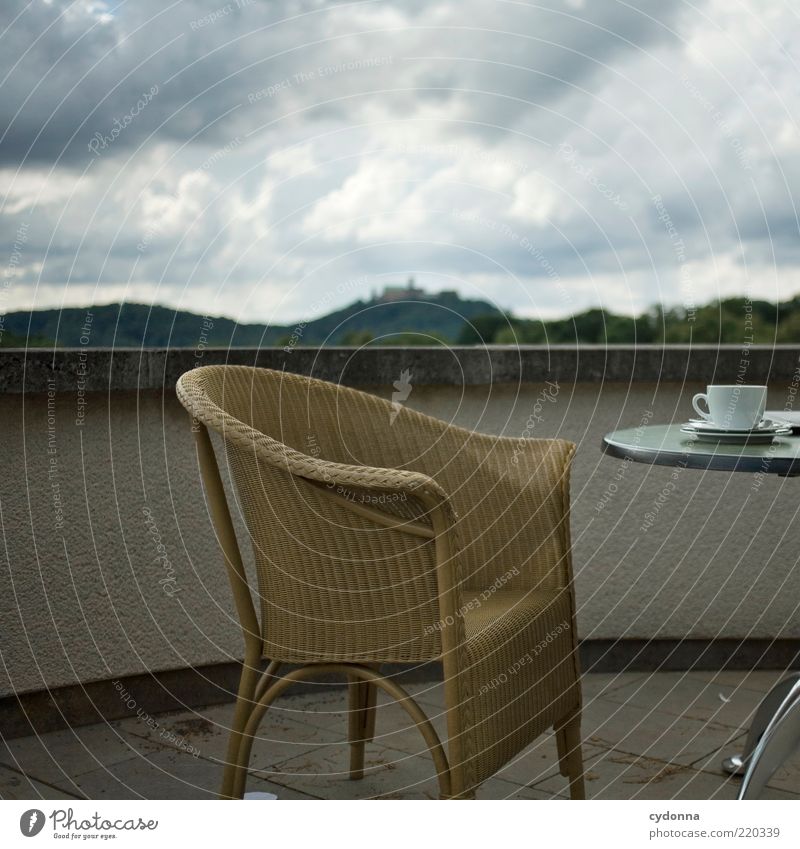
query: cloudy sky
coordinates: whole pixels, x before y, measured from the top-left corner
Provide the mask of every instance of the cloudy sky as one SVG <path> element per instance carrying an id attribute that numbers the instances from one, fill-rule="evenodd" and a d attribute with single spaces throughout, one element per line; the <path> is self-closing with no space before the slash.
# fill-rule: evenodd
<path id="1" fill-rule="evenodd" d="M 800 180 L 800 9 L 789 0 L 697 0 L 585 0 L 435 0 L 328 2 L 320 0 L 128 1 L 3 0 L 0 10 L 0 210 L 4 248 L 0 310 L 128 301 L 162 304 L 252 321 L 286 322 L 313 317 L 413 275 L 426 288 L 485 298 L 522 315 L 564 315 L 595 304 L 630 314 L 658 301 L 689 306 L 732 292 L 777 299 L 800 293 L 800 245 L 796 196 Z"/>

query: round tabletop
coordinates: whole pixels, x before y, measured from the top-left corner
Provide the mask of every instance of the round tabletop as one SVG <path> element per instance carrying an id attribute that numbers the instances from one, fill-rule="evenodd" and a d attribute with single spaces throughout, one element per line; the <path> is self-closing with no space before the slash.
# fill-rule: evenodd
<path id="1" fill-rule="evenodd" d="M 792 476 L 800 475 L 800 436 L 790 435 L 776 438 L 769 444 L 742 445 L 701 442 L 691 435 L 682 433 L 680 424 L 668 425 L 648 425 L 611 432 L 603 438 L 603 451 L 609 455 L 637 462 L 710 470 L 754 472 Z"/>

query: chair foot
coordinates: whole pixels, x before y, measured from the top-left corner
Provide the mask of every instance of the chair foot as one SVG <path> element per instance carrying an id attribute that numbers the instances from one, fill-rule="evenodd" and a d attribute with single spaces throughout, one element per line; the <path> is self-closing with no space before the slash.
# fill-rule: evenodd
<path id="1" fill-rule="evenodd" d="M 586 800 L 584 777 L 581 769 L 581 773 L 575 778 L 570 780 L 570 796 L 571 800 Z"/>
<path id="2" fill-rule="evenodd" d="M 237 782 L 244 729 L 249 718 L 258 681 L 257 661 L 251 658 L 244 661 L 230 734 L 228 740 L 227 753 L 220 792 L 220 799 L 230 799 L 237 798 L 235 790 Z M 276 671 L 277 664 L 271 663 L 265 674 Z"/>
<path id="3" fill-rule="evenodd" d="M 365 750 L 366 743 L 371 742 L 374 736 L 376 711 L 377 691 L 377 686 L 370 681 L 356 680 L 351 679 L 348 686 L 349 692 L 349 707 L 348 722 L 350 749 L 350 767 L 349 776 L 350 780 L 361 780 L 364 776 Z"/>
<path id="4" fill-rule="evenodd" d="M 586 798 L 585 794 L 584 775 L 580 731 L 581 717 L 579 713 L 555 729 L 558 752 L 560 773 L 569 779 L 570 785 L 570 798 L 574 800 L 582 800 Z"/>
<path id="5" fill-rule="evenodd" d="M 458 795 L 454 795 L 450 794 L 446 795 L 440 793 L 439 800 L 476 800 L 476 793 L 475 789 L 464 791 Z"/>

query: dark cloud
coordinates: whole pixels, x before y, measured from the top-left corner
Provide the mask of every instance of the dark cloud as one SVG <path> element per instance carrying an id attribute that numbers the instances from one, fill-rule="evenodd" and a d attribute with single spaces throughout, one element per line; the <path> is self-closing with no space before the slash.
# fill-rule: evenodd
<path id="1" fill-rule="evenodd" d="M 2 142 L 0 160 L 7 165 L 61 161 L 81 166 L 92 158 L 91 142 L 98 139 L 103 153 L 117 157 L 155 137 L 181 142 L 195 138 L 208 144 L 278 122 L 351 120 L 379 108 L 386 115 L 412 114 L 431 99 L 455 105 L 453 119 L 504 126 L 517 124 L 522 104 L 551 103 L 570 94 L 581 81 L 601 73 L 613 56 L 673 37 L 667 25 L 680 7 L 678 3 L 644 2 L 638 10 L 615 2 L 594 2 L 581 9 L 555 2 L 551 9 L 499 3 L 371 4 L 270 3 L 259 0 L 165 3 L 154 0 L 116 4 L 8 0 L 0 16 L 8 27 L 0 53 Z"/>

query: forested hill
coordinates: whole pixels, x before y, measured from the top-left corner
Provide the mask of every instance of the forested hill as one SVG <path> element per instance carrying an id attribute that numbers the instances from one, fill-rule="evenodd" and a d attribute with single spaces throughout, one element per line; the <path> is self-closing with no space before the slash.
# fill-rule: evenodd
<path id="1" fill-rule="evenodd" d="M 289 325 L 241 324 L 226 318 L 213 317 L 161 307 L 129 303 L 58 310 L 54 309 L 8 313 L 4 320 L 3 346 L 24 345 L 27 338 L 33 346 L 55 344 L 59 347 L 196 347 L 201 343 L 208 347 L 258 347 L 290 344 L 303 345 L 342 345 L 361 344 L 374 339 L 381 344 L 434 344 L 454 341 L 461 337 L 471 320 L 480 316 L 499 317 L 502 313 L 485 301 L 461 299 L 455 292 L 421 295 L 401 291 L 395 301 L 384 296 L 357 302 L 322 317 Z"/>
<path id="2" fill-rule="evenodd" d="M 655 307 L 634 318 L 594 308 L 562 319 L 544 320 L 518 318 L 484 301 L 463 299 L 455 292 L 428 294 L 419 289 L 394 287 L 368 301 L 360 301 L 314 320 L 283 326 L 238 323 L 230 319 L 137 304 L 114 304 L 89 308 L 10 313 L 0 320 L 0 345 L 7 347 L 30 347 L 117 347 L 246 347 L 344 345 L 527 344 L 633 344 L 656 343 L 735 344 L 800 344 L 800 297 L 779 303 L 743 298 L 731 298 L 688 309 Z"/>

